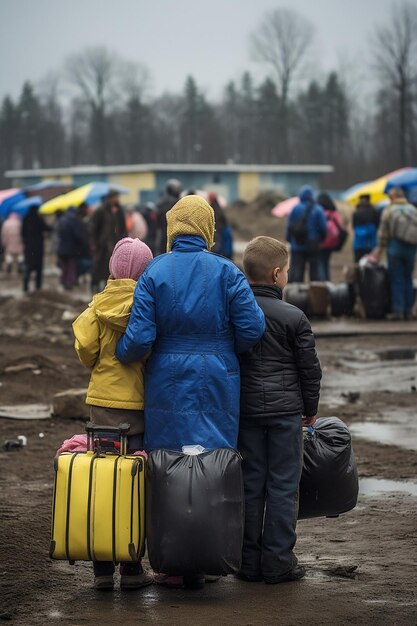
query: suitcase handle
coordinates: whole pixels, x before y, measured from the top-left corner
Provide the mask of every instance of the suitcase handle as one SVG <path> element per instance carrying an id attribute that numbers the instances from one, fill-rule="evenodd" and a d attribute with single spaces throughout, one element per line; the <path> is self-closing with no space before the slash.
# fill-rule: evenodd
<path id="1" fill-rule="evenodd" d="M 127 436 L 130 429 L 130 424 L 126 423 L 122 423 L 117 426 L 102 426 L 89 421 L 85 427 L 87 435 L 87 451 L 100 451 L 100 435 L 118 435 L 118 439 L 120 443 L 120 455 L 126 455 L 127 451 Z M 94 443 L 98 441 L 98 446 Z"/>

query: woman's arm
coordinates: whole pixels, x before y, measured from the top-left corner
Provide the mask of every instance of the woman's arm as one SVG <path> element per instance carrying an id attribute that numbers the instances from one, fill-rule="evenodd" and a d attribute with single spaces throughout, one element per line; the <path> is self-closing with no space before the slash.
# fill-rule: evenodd
<path id="1" fill-rule="evenodd" d="M 116 349 L 116 357 L 123 363 L 129 363 L 139 361 L 146 356 L 151 349 L 156 337 L 155 306 L 154 289 L 153 282 L 145 272 L 140 279 L 136 287 L 134 295 L 134 300 L 129 322 L 125 332 L 118 342 Z"/>
<path id="2" fill-rule="evenodd" d="M 244 275 L 236 268 L 231 285 L 229 288 L 230 318 L 234 329 L 235 345 L 235 349 L 237 353 L 244 352 L 248 350 L 260 340 L 265 330 L 265 319 L 264 314 L 256 302 L 254 295 Z"/>

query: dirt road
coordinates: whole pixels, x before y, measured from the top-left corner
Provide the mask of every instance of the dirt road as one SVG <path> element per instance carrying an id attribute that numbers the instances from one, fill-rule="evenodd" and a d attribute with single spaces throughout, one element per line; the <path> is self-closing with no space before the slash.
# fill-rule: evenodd
<path id="1" fill-rule="evenodd" d="M 0 451 L 0 619 L 23 625 L 140 623 L 218 625 L 388 624 L 409 625 L 417 623 L 417 604 L 415 588 L 417 557 L 416 487 L 417 461 L 417 370 L 414 350 L 417 346 L 417 335 L 375 336 L 319 338 L 317 344 L 324 372 L 321 415 L 338 415 L 352 427 L 363 492 L 355 510 L 336 519 L 307 520 L 299 523 L 297 550 L 300 560 L 308 566 L 307 578 L 301 582 L 271 586 L 241 582 L 230 576 L 199 591 L 166 590 L 153 586 L 142 591 L 103 593 L 93 592 L 90 563 L 51 562 L 48 557 L 51 498 L 53 475 L 52 457 L 63 438 L 83 429 L 82 423 L 69 420 L 19 421 L 0 419 L 0 443 L 21 434 L 28 437 L 27 448 L 10 452 Z M 0 298 L 0 403 L 49 402 L 56 391 L 87 385 L 88 374 L 77 361 L 73 351 L 69 317 L 84 307 L 83 302 L 51 292 L 26 299 Z M 4 372 L 6 367 L 30 362 L 37 367 L 30 369 Z"/>

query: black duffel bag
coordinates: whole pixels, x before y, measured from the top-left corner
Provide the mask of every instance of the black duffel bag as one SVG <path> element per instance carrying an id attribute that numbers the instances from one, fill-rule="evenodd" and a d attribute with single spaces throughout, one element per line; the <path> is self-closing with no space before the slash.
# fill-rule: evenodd
<path id="1" fill-rule="evenodd" d="M 240 569 L 244 522 L 244 496 L 240 454 L 233 449 L 217 449 L 192 456 L 181 452 L 161 449 L 152 451 L 148 457 L 146 483 L 146 531 L 149 560 L 154 571 L 172 574 L 200 574 L 223 575 L 236 572 Z"/>
<path id="2" fill-rule="evenodd" d="M 367 319 L 379 319 L 384 318 L 389 311 L 390 307 L 390 292 L 388 274 L 386 267 L 368 261 L 365 259 L 359 263 L 360 282 L 359 283 L 359 293 Z"/>
<path id="3" fill-rule="evenodd" d="M 337 516 L 354 508 L 357 502 L 359 485 L 356 464 L 351 442 L 351 435 L 346 425 L 338 417 L 318 418 L 313 428 L 308 429 L 304 437 L 304 452 L 303 469 L 300 484 L 299 507 L 299 519 L 324 516 L 331 517 Z"/>
<path id="4" fill-rule="evenodd" d="M 338 317 L 346 315 L 352 315 L 355 302 L 355 290 L 354 285 L 346 283 L 339 283 L 337 284 L 332 284 L 329 286 L 331 309 L 331 315 L 334 317 Z"/>

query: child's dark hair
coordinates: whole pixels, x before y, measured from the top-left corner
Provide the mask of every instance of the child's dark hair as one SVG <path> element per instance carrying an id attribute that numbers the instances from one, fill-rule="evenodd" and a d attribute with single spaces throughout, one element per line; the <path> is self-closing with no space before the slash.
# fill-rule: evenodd
<path id="1" fill-rule="evenodd" d="M 267 236 L 258 236 L 250 241 L 245 250 L 243 257 L 243 264 L 244 270 L 250 282 L 260 283 L 268 281 L 269 274 L 274 268 L 278 267 L 283 268 L 288 262 L 288 250 L 285 244 L 278 240 Z"/>

